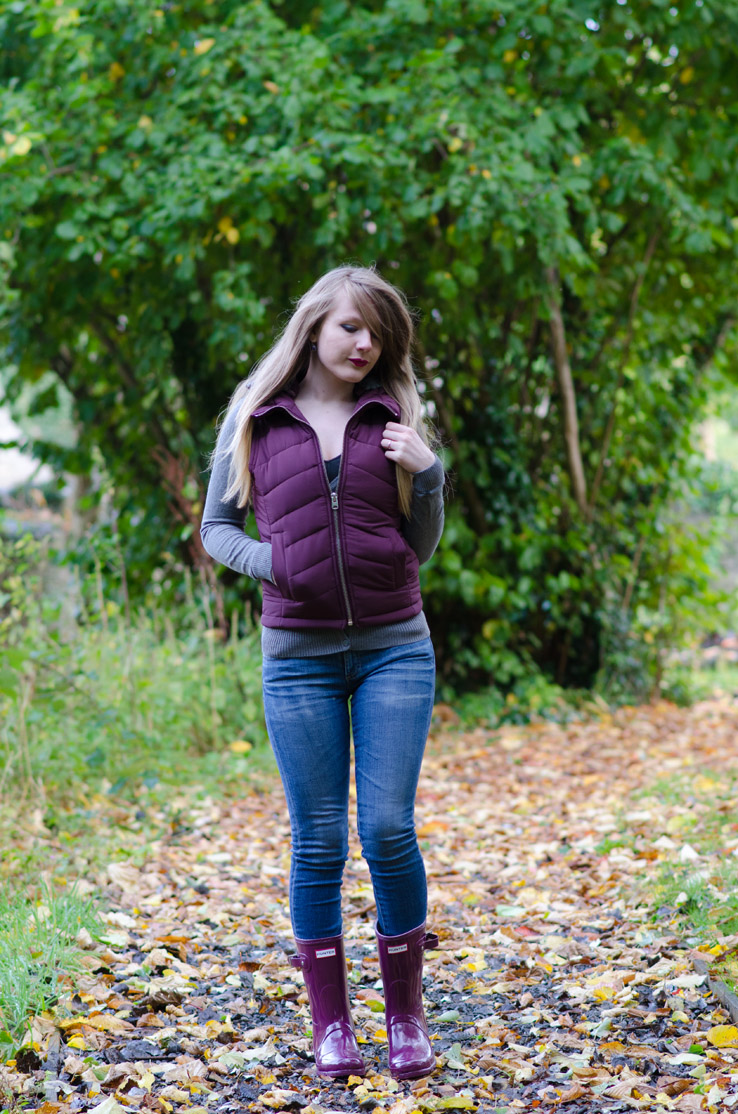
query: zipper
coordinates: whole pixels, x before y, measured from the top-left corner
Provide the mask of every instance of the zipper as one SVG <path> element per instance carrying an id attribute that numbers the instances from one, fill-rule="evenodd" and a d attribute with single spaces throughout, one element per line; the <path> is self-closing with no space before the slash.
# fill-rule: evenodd
<path id="1" fill-rule="evenodd" d="M 347 627 L 353 626 L 353 621 L 343 558 L 339 527 L 339 520 L 338 515 L 339 501 L 337 492 L 332 491 L 330 494 L 338 561 L 339 575 L 347 616 Z"/>

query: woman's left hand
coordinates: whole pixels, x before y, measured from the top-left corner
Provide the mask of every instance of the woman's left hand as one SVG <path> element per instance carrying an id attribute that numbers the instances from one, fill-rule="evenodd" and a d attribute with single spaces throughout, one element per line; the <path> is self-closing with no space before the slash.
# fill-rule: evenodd
<path id="1" fill-rule="evenodd" d="M 424 442 L 415 429 L 395 422 L 388 422 L 384 430 L 381 445 L 388 459 L 398 464 L 407 471 L 412 474 L 425 470 L 434 463 L 435 457 L 432 451 Z"/>

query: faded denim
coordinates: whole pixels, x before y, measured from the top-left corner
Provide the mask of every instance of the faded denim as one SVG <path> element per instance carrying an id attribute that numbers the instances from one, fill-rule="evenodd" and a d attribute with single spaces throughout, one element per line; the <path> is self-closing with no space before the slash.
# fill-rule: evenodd
<path id="1" fill-rule="evenodd" d="M 434 702 L 435 662 L 430 638 L 413 643 L 374 651 L 348 651 L 311 658 L 265 659 L 263 669 L 264 706 L 268 731 L 283 782 L 291 823 L 290 911 L 295 936 L 304 941 L 337 935 L 342 931 L 340 889 L 348 848 L 348 812 L 351 738 L 353 734 L 359 836 L 373 884 L 380 931 L 385 935 L 401 935 L 425 921 L 427 904 L 426 876 L 415 833 L 414 808 L 418 779 Z"/>

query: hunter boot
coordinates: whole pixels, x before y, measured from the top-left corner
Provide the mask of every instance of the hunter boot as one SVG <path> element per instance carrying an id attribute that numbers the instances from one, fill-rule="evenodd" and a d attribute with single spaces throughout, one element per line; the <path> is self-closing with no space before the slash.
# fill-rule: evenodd
<path id="1" fill-rule="evenodd" d="M 398 1080 L 418 1078 L 430 1074 L 436 1066 L 436 1059 L 429 1037 L 422 1001 L 423 950 L 438 946 L 438 936 L 427 932 L 424 923 L 408 933 L 394 937 L 384 936 L 376 928 L 380 968 L 384 988 L 386 1021 L 389 1046 L 389 1065 L 391 1073 Z"/>
<path id="2" fill-rule="evenodd" d="M 342 934 L 336 937 L 305 941 L 294 938 L 298 953 L 290 957 L 290 965 L 302 970 L 307 991 L 312 1019 L 313 1048 L 316 1065 L 320 1074 L 336 1078 L 351 1075 L 364 1075 L 365 1065 L 358 1047 L 349 1005 L 346 968 Z"/>

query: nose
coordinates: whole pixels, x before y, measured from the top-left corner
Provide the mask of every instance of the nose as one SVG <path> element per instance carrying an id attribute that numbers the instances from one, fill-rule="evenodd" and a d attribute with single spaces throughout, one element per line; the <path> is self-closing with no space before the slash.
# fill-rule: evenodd
<path id="1" fill-rule="evenodd" d="M 370 330 L 365 328 L 363 329 L 355 335 L 355 345 L 358 350 L 363 351 L 369 351 L 372 347 L 372 338 Z"/>

